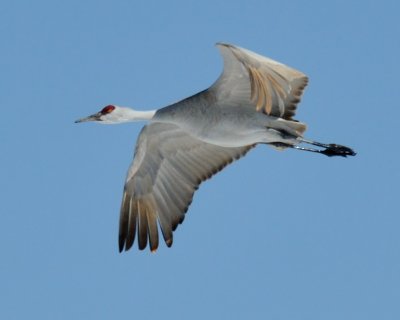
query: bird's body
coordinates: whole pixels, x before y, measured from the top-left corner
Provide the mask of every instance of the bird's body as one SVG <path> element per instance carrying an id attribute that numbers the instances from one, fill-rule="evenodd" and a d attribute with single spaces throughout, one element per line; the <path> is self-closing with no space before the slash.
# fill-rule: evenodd
<path id="1" fill-rule="evenodd" d="M 163 108 L 156 112 L 151 122 L 159 122 L 173 124 L 177 126 L 199 140 L 224 147 L 240 147 L 258 143 L 283 142 L 288 142 L 288 138 L 280 139 L 281 134 L 278 130 L 273 131 L 274 128 L 281 129 L 285 129 L 293 134 L 294 141 L 296 133 L 293 127 L 301 127 L 298 122 L 289 121 L 269 116 L 263 113 L 237 106 L 233 107 L 223 106 L 216 104 L 212 104 L 212 98 L 211 103 L 207 104 L 207 100 L 195 105 L 200 106 L 192 111 L 194 112 L 184 112 L 191 109 L 184 103 L 180 103 Z M 293 141 L 293 144 L 297 142 Z"/>
<path id="2" fill-rule="evenodd" d="M 194 193 L 200 183 L 222 169 L 228 164 L 244 155 L 257 144 L 261 143 L 280 148 L 294 148 L 331 155 L 347 156 L 356 154 L 349 148 L 335 144 L 328 145 L 306 140 L 303 137 L 306 125 L 293 119 L 297 104 L 308 81 L 307 77 L 300 72 L 277 62 L 244 49 L 226 44 L 218 44 L 224 59 L 224 71 L 218 80 L 208 89 L 162 109 L 150 111 L 140 111 L 109 105 L 96 114 L 80 120 L 78 122 L 97 120 L 106 123 L 116 123 L 139 120 L 150 121 L 142 130 L 138 138 L 134 160 L 128 171 L 121 208 L 119 240 L 120 251 L 129 249 L 137 236 L 139 249 L 144 249 L 148 242 L 152 251 L 157 249 L 159 243 L 158 224 L 168 247 L 172 245 L 172 233 L 183 220 Z M 296 145 L 303 142 L 327 148 L 323 150 L 303 148 Z"/>

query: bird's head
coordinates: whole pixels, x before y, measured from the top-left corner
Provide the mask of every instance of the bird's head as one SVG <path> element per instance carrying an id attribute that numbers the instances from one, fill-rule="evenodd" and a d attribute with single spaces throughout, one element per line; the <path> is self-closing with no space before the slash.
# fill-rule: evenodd
<path id="1" fill-rule="evenodd" d="M 124 113 L 123 110 L 124 108 L 113 105 L 107 105 L 98 112 L 87 117 L 76 120 L 75 123 L 88 122 L 94 121 L 106 124 L 120 123 L 124 117 Z"/>

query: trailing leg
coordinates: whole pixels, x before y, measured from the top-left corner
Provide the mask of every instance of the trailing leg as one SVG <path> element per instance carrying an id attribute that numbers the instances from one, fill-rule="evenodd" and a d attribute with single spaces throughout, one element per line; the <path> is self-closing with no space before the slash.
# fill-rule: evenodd
<path id="1" fill-rule="evenodd" d="M 324 148 L 323 150 L 303 147 L 297 146 L 291 146 L 294 148 L 300 150 L 314 152 L 323 154 L 330 157 L 333 156 L 340 156 L 344 157 L 351 156 L 355 156 L 356 152 L 350 148 L 342 145 L 336 144 L 330 143 L 332 144 L 326 144 L 301 138 L 299 140 L 304 143 L 310 144 L 316 146 Z"/>

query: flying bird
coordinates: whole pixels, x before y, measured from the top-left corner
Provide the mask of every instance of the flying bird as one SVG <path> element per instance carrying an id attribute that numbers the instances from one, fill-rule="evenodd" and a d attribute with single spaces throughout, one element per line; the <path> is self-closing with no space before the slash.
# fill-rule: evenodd
<path id="1" fill-rule="evenodd" d="M 211 87 L 192 96 L 158 110 L 140 111 L 114 105 L 108 105 L 99 112 L 76 121 L 76 123 L 94 121 L 105 124 L 121 123 L 147 119 L 149 123 L 143 127 L 138 137 L 133 161 L 128 171 L 123 193 L 119 225 L 119 251 L 129 250 L 137 237 L 138 248 L 142 250 L 149 244 L 150 251 L 155 251 L 159 245 L 159 229 L 167 246 L 171 246 L 173 242 L 173 232 L 183 221 L 195 191 L 202 182 L 218 172 L 235 160 L 239 159 L 258 144 L 266 144 L 278 149 L 292 148 L 332 156 L 353 156 L 357 154 L 350 148 L 336 144 L 327 144 L 305 139 L 303 135 L 307 125 L 294 119 L 297 105 L 308 82 L 307 76 L 301 72 L 278 62 L 245 49 L 230 44 L 218 43 L 217 46 L 222 55 L 224 63 L 223 72 Z M 299 144 L 313 145 L 319 148 L 299 146 Z"/>

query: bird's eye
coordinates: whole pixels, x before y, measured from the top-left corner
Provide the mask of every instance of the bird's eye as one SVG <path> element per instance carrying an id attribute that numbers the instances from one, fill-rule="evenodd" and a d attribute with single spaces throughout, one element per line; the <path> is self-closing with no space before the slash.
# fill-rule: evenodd
<path id="1" fill-rule="evenodd" d="M 104 115 L 112 112 L 115 108 L 115 106 L 111 105 L 107 105 L 107 106 L 103 108 L 100 112 L 100 113 Z"/>

